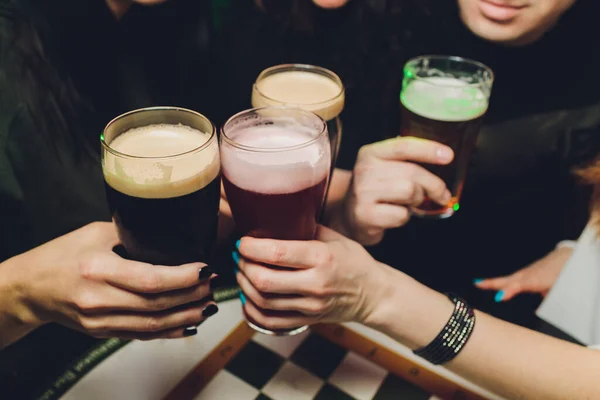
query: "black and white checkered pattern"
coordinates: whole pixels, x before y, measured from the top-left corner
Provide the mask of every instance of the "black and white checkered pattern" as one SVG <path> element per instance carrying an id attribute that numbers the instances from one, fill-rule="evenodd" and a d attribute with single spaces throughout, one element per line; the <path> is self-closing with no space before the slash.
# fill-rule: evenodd
<path id="1" fill-rule="evenodd" d="M 317 334 L 306 332 L 292 337 L 274 337 L 257 334 L 211 381 L 194 400 L 394 400 L 398 399 L 415 400 L 436 399 L 421 389 L 388 372 L 380 366 L 352 352 L 348 351 Z"/>

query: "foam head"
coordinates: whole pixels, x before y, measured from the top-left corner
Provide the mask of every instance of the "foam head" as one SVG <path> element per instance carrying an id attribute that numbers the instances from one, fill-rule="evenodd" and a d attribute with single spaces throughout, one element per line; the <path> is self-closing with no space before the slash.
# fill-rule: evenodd
<path id="1" fill-rule="evenodd" d="M 243 148 L 236 146 L 223 140 L 221 146 L 222 171 L 224 175 L 231 183 L 245 190 L 266 194 L 282 194 L 300 191 L 316 184 L 327 178 L 331 162 L 330 143 L 326 134 L 317 136 L 320 132 L 315 132 L 314 127 L 308 127 L 289 119 L 270 125 L 259 125 L 241 122 L 229 130 L 227 137 Z"/>
<path id="2" fill-rule="evenodd" d="M 337 77 L 331 73 L 332 77 L 307 69 L 305 70 L 288 70 L 276 71 L 259 77 L 253 88 L 252 101 L 253 107 L 258 107 L 282 105 L 295 106 L 315 113 L 327 121 L 337 117 L 343 109 L 345 98 L 344 89 Z"/>
<path id="3" fill-rule="evenodd" d="M 156 124 L 130 129 L 116 137 L 108 144 L 114 152 L 104 149 L 103 168 L 105 180 L 113 188 L 127 195 L 144 198 L 170 198 L 188 194 L 203 188 L 218 176 L 220 168 L 220 160 L 217 140 L 209 134 L 185 125 L 177 124 Z"/>
<path id="4" fill-rule="evenodd" d="M 479 88 L 456 78 L 448 77 L 428 77 L 410 81 L 403 89 L 400 96 L 402 104 L 409 110 L 420 116 L 439 121 L 452 122 L 468 121 L 479 117 L 485 113 L 488 107 L 488 96 Z"/>

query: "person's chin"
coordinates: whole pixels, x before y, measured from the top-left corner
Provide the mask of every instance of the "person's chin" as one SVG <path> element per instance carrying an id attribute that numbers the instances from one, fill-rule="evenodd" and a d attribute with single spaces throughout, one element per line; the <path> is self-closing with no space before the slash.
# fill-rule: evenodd
<path id="1" fill-rule="evenodd" d="M 319 6 L 323 8 L 329 9 L 333 9 L 341 7 L 345 5 L 350 0 L 313 0 L 314 3 Z"/>
<path id="2" fill-rule="evenodd" d="M 501 22 L 493 21 L 481 15 L 471 16 L 462 15 L 463 22 L 472 33 L 481 38 L 487 41 L 508 46 L 518 46 L 528 44 L 527 34 L 520 29 L 515 21 L 507 22 Z"/>

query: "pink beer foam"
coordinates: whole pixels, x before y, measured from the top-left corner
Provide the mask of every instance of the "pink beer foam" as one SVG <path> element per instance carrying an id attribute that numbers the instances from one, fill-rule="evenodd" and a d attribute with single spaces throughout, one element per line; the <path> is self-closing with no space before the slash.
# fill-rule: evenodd
<path id="1" fill-rule="evenodd" d="M 237 148 L 226 142 L 222 141 L 221 152 L 222 173 L 233 184 L 245 190 L 266 194 L 283 194 L 296 192 L 310 187 L 320 182 L 328 176 L 330 161 L 329 139 L 325 134 L 308 145 L 300 146 L 314 138 L 314 132 L 300 125 L 288 125 L 284 127 L 278 126 L 252 126 L 239 129 L 229 137 L 237 143 L 243 145 L 246 149 Z M 302 147 L 285 150 L 274 150 L 294 146 Z"/>

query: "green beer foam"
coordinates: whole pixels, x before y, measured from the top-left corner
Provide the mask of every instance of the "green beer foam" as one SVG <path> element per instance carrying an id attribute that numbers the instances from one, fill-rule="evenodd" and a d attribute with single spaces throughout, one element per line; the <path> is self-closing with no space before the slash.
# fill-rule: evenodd
<path id="1" fill-rule="evenodd" d="M 420 116 L 434 120 L 450 122 L 468 121 L 479 117 L 485 113 L 488 107 L 488 98 L 481 89 L 455 78 L 443 77 L 428 77 L 410 81 L 403 89 L 400 96 L 401 103 L 410 111 Z"/>

